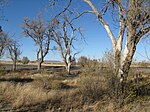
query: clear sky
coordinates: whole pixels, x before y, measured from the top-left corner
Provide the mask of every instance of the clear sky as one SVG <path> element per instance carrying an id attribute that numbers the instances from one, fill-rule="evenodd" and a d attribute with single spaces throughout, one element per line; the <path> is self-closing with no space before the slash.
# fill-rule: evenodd
<path id="1" fill-rule="evenodd" d="M 61 0 L 60 1 L 58 6 L 56 10 L 56 8 L 49 9 L 49 0 L 9 0 L 9 4 L 3 10 L 5 17 L 8 21 L 4 21 L 0 20 L 0 24 L 3 28 L 4 33 L 5 32 L 9 32 L 10 36 L 15 34 L 15 36 L 21 44 L 22 56 L 20 57 L 26 56 L 31 60 L 36 60 L 36 50 L 37 48 L 31 39 L 23 36 L 21 26 L 21 22 L 23 21 L 24 17 L 35 18 L 37 15 L 42 13 L 47 20 L 50 20 L 53 15 L 57 14 L 64 5 Z M 100 59 L 102 57 L 103 53 L 109 49 L 111 49 L 111 42 L 107 35 L 106 31 L 103 28 L 95 16 L 96 15 L 84 15 L 83 17 L 79 19 L 76 23 L 83 29 L 83 33 L 86 41 L 86 43 L 83 43 L 79 42 L 77 46 L 78 46 L 78 50 L 82 52 L 76 57 L 84 56 L 82 55 L 92 58 Z M 138 60 L 142 60 L 145 59 L 141 54 L 145 56 L 145 50 L 144 50 L 146 47 L 149 57 L 150 55 L 150 51 L 149 53 L 150 46 L 143 41 L 141 41 L 137 47 L 137 53 L 136 51 L 135 56 Z M 79 10 L 89 10 L 90 8 L 87 4 L 82 1 L 84 0 L 74 0 L 74 4 L 73 4 L 72 8 L 75 8 Z M 61 60 L 61 58 L 58 52 L 53 52 L 51 50 L 45 59 L 48 60 Z M 108 23 L 112 23 L 111 18 L 110 16 L 106 16 L 105 19 L 106 19 Z M 100 0 L 92 0 L 95 5 L 97 6 L 101 5 L 97 2 Z M 118 31 L 117 30 L 116 28 L 112 27 L 114 32 Z M 53 46 L 53 43 L 50 45 Z"/>

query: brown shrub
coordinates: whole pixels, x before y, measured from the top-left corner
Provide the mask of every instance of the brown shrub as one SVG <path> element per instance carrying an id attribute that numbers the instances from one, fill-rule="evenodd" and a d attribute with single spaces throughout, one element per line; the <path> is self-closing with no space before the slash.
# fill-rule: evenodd
<path id="1" fill-rule="evenodd" d="M 52 90 L 50 89 L 54 90 L 65 89 L 66 86 L 67 85 L 62 82 L 58 80 L 54 80 L 53 78 L 39 78 L 41 79 L 36 79 L 32 82 L 33 84 L 33 86 L 42 88 L 48 90 Z"/>
<path id="2" fill-rule="evenodd" d="M 107 88 L 106 83 L 102 80 L 105 80 L 101 78 L 103 77 L 96 76 L 92 76 L 88 75 L 89 76 L 80 76 L 79 81 L 79 90 L 81 94 L 83 97 L 84 102 L 93 102 L 98 100 L 103 96 L 105 91 Z"/>

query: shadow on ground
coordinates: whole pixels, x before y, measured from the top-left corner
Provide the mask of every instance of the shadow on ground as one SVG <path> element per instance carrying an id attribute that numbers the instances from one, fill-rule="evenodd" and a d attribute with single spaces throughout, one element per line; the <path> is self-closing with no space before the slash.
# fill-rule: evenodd
<path id="1" fill-rule="evenodd" d="M 150 83 L 145 85 L 139 86 L 136 90 L 137 96 L 150 96 Z"/>
<path id="2" fill-rule="evenodd" d="M 9 82 L 24 83 L 28 83 L 33 81 L 33 79 L 29 78 L 19 78 L 15 77 L 17 78 L 0 78 L 0 82 L 6 81 Z"/>

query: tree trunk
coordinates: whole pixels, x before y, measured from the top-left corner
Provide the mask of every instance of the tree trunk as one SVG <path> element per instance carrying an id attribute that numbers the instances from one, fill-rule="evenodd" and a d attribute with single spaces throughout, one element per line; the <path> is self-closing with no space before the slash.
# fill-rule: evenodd
<path id="1" fill-rule="evenodd" d="M 114 62 L 115 66 L 114 67 L 114 72 L 115 76 L 119 76 L 118 75 L 120 71 L 121 63 L 121 51 L 120 51 L 117 49 L 116 49 L 114 54 L 115 54 L 114 58 Z"/>
<path id="2" fill-rule="evenodd" d="M 71 64 L 72 63 L 68 63 L 67 70 L 68 74 L 70 74 Z"/>
<path id="3" fill-rule="evenodd" d="M 16 61 L 13 61 L 13 71 L 16 71 Z"/>
<path id="4" fill-rule="evenodd" d="M 122 93 L 123 93 L 126 87 L 126 85 L 125 87 L 128 75 L 132 61 L 134 54 L 136 50 L 136 45 L 137 45 L 134 39 L 134 36 L 130 36 L 126 39 L 128 39 L 126 44 L 123 57 L 124 57 L 120 68 L 120 72 L 118 72 L 118 78 L 120 83 L 119 87 L 120 85 L 121 89 Z"/>
<path id="5" fill-rule="evenodd" d="M 123 62 L 122 69 L 123 74 L 123 78 L 126 80 L 129 72 L 132 61 L 136 48 L 136 44 L 133 45 L 133 46 L 130 44 L 127 45 L 131 47 L 128 47 L 128 52 Z M 132 42 L 131 41 L 131 43 L 132 43 Z"/>
<path id="6" fill-rule="evenodd" d="M 114 69 L 113 74 L 114 72 L 113 76 L 113 80 L 112 85 L 113 83 L 114 91 L 116 92 L 116 96 L 118 97 L 120 89 L 121 85 L 120 87 L 121 83 L 120 85 L 121 72 L 122 74 L 121 69 L 121 50 L 118 49 L 116 45 L 116 47 L 114 53 Z"/>
<path id="7" fill-rule="evenodd" d="M 38 66 L 37 71 L 41 70 L 42 61 L 38 61 Z"/>
<path id="8" fill-rule="evenodd" d="M 72 64 L 69 63 L 65 64 L 65 67 L 68 74 L 70 74 L 70 71 L 71 65 Z"/>

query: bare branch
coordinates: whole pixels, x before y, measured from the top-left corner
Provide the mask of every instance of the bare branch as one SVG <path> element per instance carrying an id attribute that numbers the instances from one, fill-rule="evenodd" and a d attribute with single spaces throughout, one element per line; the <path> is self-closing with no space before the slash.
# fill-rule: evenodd
<path id="1" fill-rule="evenodd" d="M 123 9 L 124 11 L 124 9 L 122 5 L 119 1 L 116 1 L 117 5 L 118 3 L 119 12 L 119 16 L 120 22 L 119 20 L 120 25 L 118 37 L 116 48 L 121 52 L 122 48 L 122 44 L 125 30 L 126 26 L 125 24 L 124 13 Z"/>
<path id="2" fill-rule="evenodd" d="M 146 28 L 141 31 L 140 31 L 135 35 L 136 39 L 136 45 L 142 37 L 148 33 L 150 33 L 150 26 Z"/>
<path id="3" fill-rule="evenodd" d="M 150 60 L 150 56 L 149 58 L 146 48 L 145 49 L 145 53 L 148 60 Z"/>
<path id="4" fill-rule="evenodd" d="M 85 2 L 89 4 L 89 7 L 90 5 L 92 9 L 98 18 L 98 19 L 101 23 L 107 32 L 112 42 L 113 46 L 114 49 L 116 45 L 116 41 L 114 36 L 111 30 L 110 29 L 109 25 L 106 23 L 96 8 L 92 3 L 90 0 L 84 0 Z"/>
<path id="5" fill-rule="evenodd" d="M 88 10 L 85 11 L 81 13 L 78 13 L 78 16 L 72 19 L 70 22 L 71 23 L 75 20 L 79 18 L 83 15 L 89 13 L 93 14 L 95 12 Z"/>
<path id="6" fill-rule="evenodd" d="M 69 2 L 66 7 L 65 7 L 63 11 L 62 11 L 53 18 L 56 18 L 68 10 L 72 2 L 72 0 L 69 0 Z"/>
<path id="7" fill-rule="evenodd" d="M 51 25 L 47 23 L 40 17 L 39 16 L 37 20 L 31 20 L 27 18 L 24 20 L 23 24 L 23 28 L 25 35 L 26 36 L 31 38 L 35 43 L 38 47 L 37 56 L 38 66 L 38 70 L 40 70 L 41 66 L 41 65 L 43 62 L 45 57 L 48 53 L 49 51 L 50 41 L 53 35 L 52 33 L 53 29 L 53 27 L 49 26 Z"/>
<path id="8" fill-rule="evenodd" d="M 55 41 L 59 48 L 60 52 L 61 55 L 66 67 L 66 69 L 68 72 L 69 74 L 70 72 L 70 68 L 72 64 L 73 61 L 72 58 L 75 58 L 71 56 L 74 55 L 74 57 L 77 53 L 74 54 L 73 55 L 72 50 L 73 44 L 76 38 L 75 39 L 75 34 L 78 30 L 73 26 L 73 22 L 72 24 L 69 19 L 66 15 L 64 16 L 63 17 L 62 22 L 58 22 L 61 24 L 57 25 L 57 28 L 53 30 L 54 35 L 53 40 Z M 54 26 L 56 26 L 55 24 Z"/>

